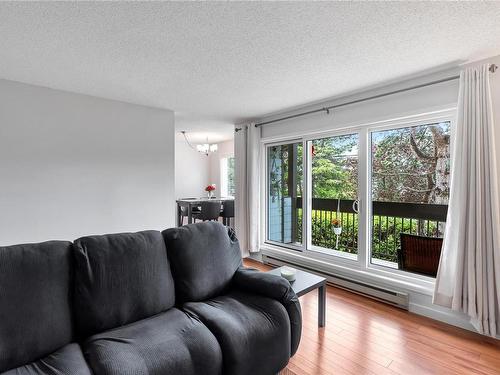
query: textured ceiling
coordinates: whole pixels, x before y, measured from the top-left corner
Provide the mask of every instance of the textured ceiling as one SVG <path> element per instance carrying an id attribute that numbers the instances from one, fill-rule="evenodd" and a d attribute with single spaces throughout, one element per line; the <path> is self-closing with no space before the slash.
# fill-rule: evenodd
<path id="1" fill-rule="evenodd" d="M 236 3 L 219 2 L 183 3 L 94 2 L 62 3 L 4 3 L 0 4 L 0 78 L 14 80 L 151 106 L 174 109 L 179 115 L 178 128 L 197 129 L 209 126 L 227 130 L 228 124 L 336 95 L 454 62 L 487 57 L 500 53 L 500 3 L 466 2 L 400 2 L 396 3 L 356 2 L 258 2 Z"/>

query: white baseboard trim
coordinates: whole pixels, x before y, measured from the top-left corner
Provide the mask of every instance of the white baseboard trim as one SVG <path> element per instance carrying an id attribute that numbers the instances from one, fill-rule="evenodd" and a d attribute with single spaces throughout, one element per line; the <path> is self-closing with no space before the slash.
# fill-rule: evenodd
<path id="1" fill-rule="evenodd" d="M 441 309 L 437 310 L 433 304 L 432 307 L 416 303 L 409 303 L 409 311 L 418 315 L 426 316 L 426 317 L 446 323 L 460 328 L 479 334 L 471 323 L 466 315 L 454 311 Z M 494 337 L 500 341 L 500 334 Z"/>
<path id="2" fill-rule="evenodd" d="M 409 307 L 409 311 L 418 315 L 420 315 L 452 325 L 461 328 L 475 332 L 474 327 L 470 323 L 465 316 L 452 311 L 441 311 L 434 308 L 430 306 L 410 302 Z"/>

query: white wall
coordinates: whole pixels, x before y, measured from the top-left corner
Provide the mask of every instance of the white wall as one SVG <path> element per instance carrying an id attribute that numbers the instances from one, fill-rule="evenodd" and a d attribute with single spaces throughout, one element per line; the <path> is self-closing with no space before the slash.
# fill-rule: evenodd
<path id="1" fill-rule="evenodd" d="M 188 145 L 184 139 L 178 139 L 175 144 L 175 194 L 176 198 L 200 197 L 206 195 L 205 188 L 210 183 L 210 163 L 209 158 L 211 157 L 200 153 L 188 146 Z"/>
<path id="2" fill-rule="evenodd" d="M 234 156 L 234 140 L 218 142 L 218 151 L 207 156 L 194 150 L 188 146 L 184 138 L 178 136 L 175 144 L 176 148 L 175 153 L 175 194 L 176 198 L 195 197 L 202 197 L 207 194 L 204 189 L 209 184 L 216 184 L 215 196 L 220 196 L 221 192 L 221 178 L 220 163 L 222 158 Z"/>
<path id="3" fill-rule="evenodd" d="M 325 112 L 284 121 L 262 127 L 262 138 L 279 138 L 288 137 L 306 132 L 315 133 L 339 128 L 376 122 L 436 110 L 456 106 L 458 94 L 458 79 L 432 86 L 426 87 L 347 106 L 333 110 L 329 116 Z M 414 79 L 399 82 L 383 87 L 336 99 L 325 101 L 314 105 L 301 107 L 286 113 L 258 120 L 265 121 L 286 115 L 346 102 L 378 94 L 384 92 L 396 90 L 405 87 L 409 87 L 446 77 L 457 75 L 459 69 L 450 69 L 443 73 L 432 74 Z"/>
<path id="4" fill-rule="evenodd" d="M 229 140 L 227 141 L 218 143 L 218 151 L 215 153 L 209 156 L 210 169 L 209 178 L 209 183 L 213 183 L 217 185 L 216 196 L 220 196 L 221 192 L 221 169 L 220 167 L 221 163 L 221 159 L 234 156 L 234 140 Z"/>
<path id="5" fill-rule="evenodd" d="M 175 215 L 174 192 L 174 115 L 171 111 L 140 106 L 8 81 L 0 79 L 0 245 L 56 239 L 74 239 L 82 235 L 148 229 L 162 229 L 174 225 Z"/>

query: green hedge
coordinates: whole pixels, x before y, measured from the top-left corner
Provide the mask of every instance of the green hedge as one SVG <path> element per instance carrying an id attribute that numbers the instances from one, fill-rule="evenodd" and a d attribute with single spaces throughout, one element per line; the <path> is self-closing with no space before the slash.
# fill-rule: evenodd
<path id="1" fill-rule="evenodd" d="M 407 219 L 382 216 L 375 216 L 372 221 L 372 254 L 373 258 L 394 262 L 397 262 L 397 250 L 400 245 L 400 233 L 409 233 L 432 237 L 440 236 L 442 228 L 439 228 L 437 223 L 425 220 Z M 326 211 L 312 210 L 312 244 L 318 246 L 329 249 L 335 249 L 336 238 L 331 222 L 336 216 L 336 212 Z M 342 227 L 342 232 L 339 239 L 339 246 L 337 250 L 353 254 L 357 254 L 358 244 L 358 215 L 344 213 L 339 216 Z M 302 242 L 302 210 L 299 208 L 297 218 L 297 237 L 298 242 Z"/>

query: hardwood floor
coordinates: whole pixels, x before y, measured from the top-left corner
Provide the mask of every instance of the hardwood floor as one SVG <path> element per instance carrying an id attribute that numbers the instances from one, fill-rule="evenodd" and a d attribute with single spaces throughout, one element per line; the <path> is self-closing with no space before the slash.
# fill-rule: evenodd
<path id="1" fill-rule="evenodd" d="M 317 292 L 312 292 L 300 298 L 303 316 L 303 326 L 301 342 L 297 354 L 290 360 L 286 373 L 303 374 L 397 374 L 405 375 L 424 374 L 500 374 L 500 342 L 480 335 L 417 315 L 328 285 L 327 290 L 327 314 L 326 327 L 320 329 L 317 325 Z M 271 268 L 253 260 L 245 259 L 245 265 L 263 270 Z"/>

